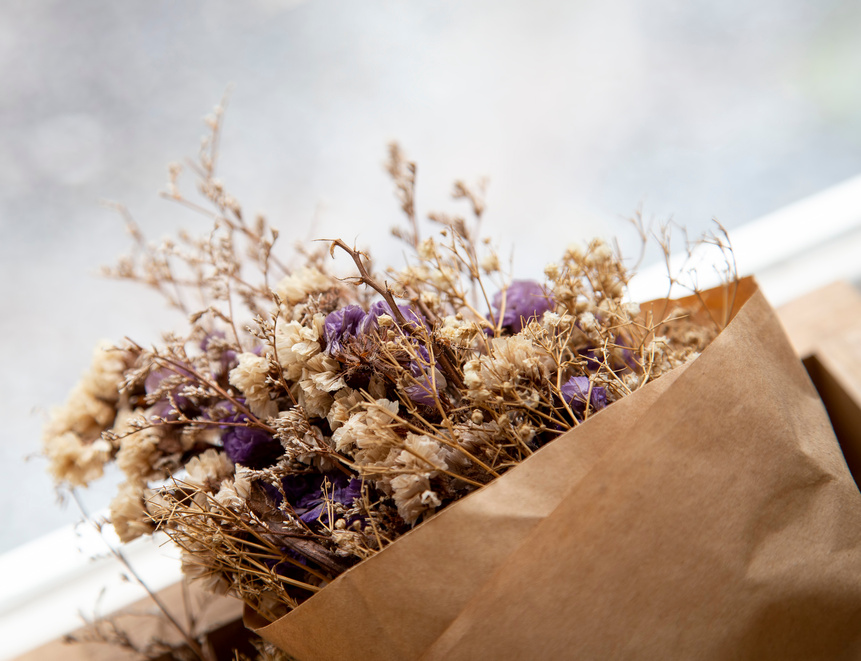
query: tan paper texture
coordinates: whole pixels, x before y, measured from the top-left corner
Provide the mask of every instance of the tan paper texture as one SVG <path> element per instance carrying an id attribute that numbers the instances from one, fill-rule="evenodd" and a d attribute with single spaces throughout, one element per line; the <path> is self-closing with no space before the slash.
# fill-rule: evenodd
<path id="1" fill-rule="evenodd" d="M 733 321 L 699 358 L 597 414 L 491 484 L 451 506 L 368 561 L 353 568 L 288 615 L 267 626 L 247 612 L 248 625 L 298 659 L 373 659 L 856 658 L 861 650 L 861 496 L 849 474 L 821 403 L 763 296 L 754 292 Z M 754 287 L 747 281 L 737 302 L 740 306 Z"/>

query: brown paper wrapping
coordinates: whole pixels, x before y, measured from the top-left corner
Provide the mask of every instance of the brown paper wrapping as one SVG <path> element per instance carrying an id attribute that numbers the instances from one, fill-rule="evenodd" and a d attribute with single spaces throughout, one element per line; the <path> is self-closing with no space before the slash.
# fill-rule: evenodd
<path id="1" fill-rule="evenodd" d="M 585 421 L 491 484 L 452 505 L 369 560 L 348 571 L 288 615 L 269 625 L 247 610 L 246 624 L 299 660 L 688 658 L 719 659 L 816 659 L 861 658 L 861 496 L 846 467 L 823 406 L 767 302 L 749 279 L 743 282 L 734 301 L 738 314 L 701 356 Z M 712 292 L 710 304 L 732 307 L 733 298 Z"/>

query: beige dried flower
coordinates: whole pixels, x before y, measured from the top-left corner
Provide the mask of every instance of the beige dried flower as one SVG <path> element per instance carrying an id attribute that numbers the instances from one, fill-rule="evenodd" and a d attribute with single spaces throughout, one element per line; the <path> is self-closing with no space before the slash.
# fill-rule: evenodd
<path id="1" fill-rule="evenodd" d="M 121 542 L 127 543 L 139 537 L 153 532 L 154 526 L 145 507 L 145 501 L 151 497 L 153 492 L 138 483 L 130 482 L 125 482 L 118 487 L 118 491 L 110 505 L 110 520 Z"/>
<path id="2" fill-rule="evenodd" d="M 488 355 L 472 359 L 465 364 L 463 371 L 465 384 L 469 390 L 469 396 L 478 402 L 486 401 L 496 396 L 509 399 L 515 392 L 531 399 L 530 387 L 548 380 L 554 362 L 545 349 L 522 334 L 518 335 L 494 338 L 489 343 Z"/>
<path id="3" fill-rule="evenodd" d="M 249 474 L 249 469 L 238 465 L 233 479 L 228 478 L 223 480 L 219 489 L 215 496 L 215 500 L 223 507 L 235 510 L 239 510 L 244 507 L 249 497 L 251 489 L 251 478 Z"/>
<path id="4" fill-rule="evenodd" d="M 210 493 L 216 493 L 224 480 L 234 473 L 234 465 L 224 453 L 213 448 L 207 450 L 201 454 L 191 458 L 185 465 L 187 476 L 181 481 L 185 484 Z"/>
<path id="5" fill-rule="evenodd" d="M 112 453 L 111 443 L 100 439 L 87 443 L 83 442 L 80 436 L 72 432 L 59 433 L 44 437 L 43 451 L 50 461 L 49 469 L 56 483 L 63 483 L 73 486 L 86 486 L 93 480 L 102 476 L 105 464 L 110 460 Z"/>
<path id="6" fill-rule="evenodd" d="M 282 300 L 289 304 L 293 305 L 303 302 L 310 294 L 324 292 L 334 286 L 332 279 L 314 266 L 302 268 L 297 272 L 284 277 L 275 287 L 275 291 Z"/>
<path id="7" fill-rule="evenodd" d="M 292 381 L 297 381 L 301 378 L 307 362 L 316 355 L 320 353 L 320 334 L 317 324 L 313 324 L 309 327 L 294 321 L 277 325 L 275 340 L 275 348 L 278 361 L 284 370 L 284 377 Z M 322 321 L 325 315 L 317 315 Z"/>
<path id="8" fill-rule="evenodd" d="M 277 415 L 278 408 L 276 403 L 270 398 L 270 389 L 267 383 L 270 368 L 268 356 L 258 356 L 252 353 L 243 353 L 238 356 L 239 364 L 230 372 L 229 379 L 230 384 L 238 388 L 245 397 L 250 410 L 258 417 L 265 418 Z"/>

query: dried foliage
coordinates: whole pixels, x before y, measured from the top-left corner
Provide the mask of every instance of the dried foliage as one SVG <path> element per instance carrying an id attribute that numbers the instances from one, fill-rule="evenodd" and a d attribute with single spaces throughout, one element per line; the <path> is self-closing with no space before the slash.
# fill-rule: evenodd
<path id="1" fill-rule="evenodd" d="M 171 168 L 167 198 L 211 219 L 213 228 L 201 238 L 181 232 L 177 239 L 151 245 L 124 210 L 136 251 L 105 274 L 149 285 L 190 318 L 185 335 L 166 335 L 161 345 L 145 348 L 129 340 L 108 351 L 99 351 L 91 371 L 48 426 L 45 448 L 58 483 L 82 486 L 99 475 L 105 462 L 116 461 L 127 477 L 112 505 L 113 524 L 124 541 L 159 528 L 182 548 L 186 574 L 205 583 L 210 590 L 237 595 L 270 619 L 296 606 L 354 564 L 372 556 L 419 522 L 504 473 L 565 431 L 698 354 L 727 320 L 694 321 L 683 309 L 645 314 L 625 297 L 630 275 L 617 251 L 600 239 L 568 248 L 545 268 L 543 281 L 510 280 L 493 247 L 480 233 L 485 207 L 485 185 L 454 184 L 453 198 L 467 204 L 468 215 L 429 214 L 431 234 L 422 239 L 415 203 L 416 168 L 394 144 L 387 164 L 407 225 L 394 231 L 411 255 L 403 268 L 378 271 L 366 252 L 337 239 L 301 251 L 303 266 L 289 270 L 274 252 L 279 233 L 260 215 L 251 222 L 214 173 L 222 111 L 216 110 L 197 162 Z M 185 168 L 196 177 L 201 204 L 181 193 L 179 178 Z M 331 271 L 329 255 L 346 254 L 353 269 L 342 278 Z M 671 231 L 657 234 L 668 255 Z M 645 241 L 651 234 L 639 218 L 634 223 Z M 728 251 L 725 233 L 709 240 Z"/>

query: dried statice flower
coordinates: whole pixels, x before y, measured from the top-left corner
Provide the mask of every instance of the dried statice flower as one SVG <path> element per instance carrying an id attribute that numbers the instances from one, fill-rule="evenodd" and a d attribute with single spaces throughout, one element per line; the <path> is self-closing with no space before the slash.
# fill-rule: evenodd
<path id="1" fill-rule="evenodd" d="M 334 287 L 336 283 L 327 275 L 313 266 L 303 267 L 296 272 L 286 276 L 280 280 L 275 289 L 281 300 L 291 305 L 296 305 L 305 301 L 311 294 L 324 292 Z"/>
<path id="2" fill-rule="evenodd" d="M 516 280 L 511 283 L 507 289 L 499 292 L 494 296 L 493 303 L 494 311 L 498 314 L 502 311 L 500 325 L 511 328 L 512 332 L 517 333 L 522 329 L 526 322 L 533 318 L 539 318 L 546 312 L 554 308 L 553 300 L 539 283 L 527 280 Z"/>
<path id="3" fill-rule="evenodd" d="M 232 426 L 223 433 L 222 440 L 224 451 L 230 461 L 250 467 L 258 468 L 273 464 L 282 453 L 282 449 L 276 438 L 264 431 L 253 427 L 239 426 Z"/>
<path id="4" fill-rule="evenodd" d="M 325 320 L 323 334 L 327 353 L 332 354 L 342 353 L 345 342 L 357 337 L 363 329 L 363 323 L 368 315 L 359 305 L 348 305 L 329 314 Z"/>
<path id="5" fill-rule="evenodd" d="M 284 377 L 290 381 L 297 381 L 301 378 L 303 371 L 309 361 L 321 352 L 320 339 L 323 333 L 322 328 L 325 322 L 325 318 L 321 313 L 314 316 L 310 326 L 301 324 L 295 321 L 279 324 L 276 331 L 275 342 L 275 354 L 283 370 Z"/>
<path id="6" fill-rule="evenodd" d="M 606 390 L 604 386 L 592 386 L 588 377 L 584 376 L 572 376 L 561 388 L 562 395 L 566 402 L 581 413 L 586 409 L 587 405 L 596 411 L 606 407 L 607 403 Z"/>
<path id="7" fill-rule="evenodd" d="M 440 471 L 449 469 L 447 458 L 452 454 L 451 450 L 425 435 L 407 434 L 401 451 L 393 462 L 393 467 L 398 473 L 388 481 L 399 514 L 407 524 L 413 524 L 425 513 L 432 512 L 442 505 L 442 499 L 432 490 L 432 480 L 438 476 Z"/>
<path id="8" fill-rule="evenodd" d="M 238 356 L 238 364 L 230 373 L 229 378 L 230 384 L 238 388 L 244 396 L 247 404 L 253 413 L 259 417 L 271 417 L 277 414 L 277 404 L 270 398 L 270 390 L 267 384 L 270 368 L 269 358 L 263 356 L 259 356 L 252 353 L 243 353 Z"/>
<path id="9" fill-rule="evenodd" d="M 65 404 L 54 411 L 44 431 L 44 451 L 50 463 L 49 469 L 57 483 L 65 483 L 77 486 L 84 486 L 102 475 L 104 464 L 111 459 L 114 450 L 111 443 L 101 438 L 102 433 L 111 427 L 116 416 L 116 406 L 121 397 L 120 390 L 129 359 L 127 354 L 106 342 L 101 342 L 94 351 L 91 365 L 71 392 Z"/>
<path id="10" fill-rule="evenodd" d="M 116 438 L 119 446 L 115 459 L 118 466 L 130 481 L 143 484 L 150 479 L 158 479 L 167 477 L 159 467 L 162 451 L 160 447 L 164 439 L 164 431 L 161 427 L 148 425 L 143 409 L 119 409 L 112 431 Z"/>
<path id="11" fill-rule="evenodd" d="M 507 399 L 517 398 L 537 403 L 537 388 L 548 382 L 553 364 L 551 356 L 531 339 L 521 334 L 490 339 L 487 355 L 474 358 L 465 363 L 463 370 L 465 386 L 467 386 L 470 398 L 477 402 L 501 401 Z"/>
<path id="12" fill-rule="evenodd" d="M 143 535 L 152 533 L 155 528 L 148 515 L 145 503 L 152 495 L 152 491 L 138 483 L 132 482 L 126 482 L 121 484 L 116 495 L 110 505 L 110 513 L 111 521 L 118 536 L 123 543 L 127 543 Z"/>

